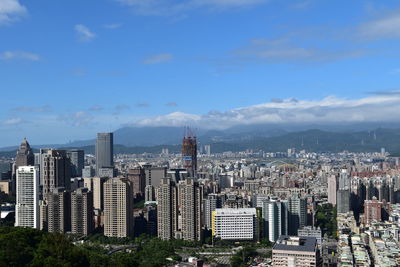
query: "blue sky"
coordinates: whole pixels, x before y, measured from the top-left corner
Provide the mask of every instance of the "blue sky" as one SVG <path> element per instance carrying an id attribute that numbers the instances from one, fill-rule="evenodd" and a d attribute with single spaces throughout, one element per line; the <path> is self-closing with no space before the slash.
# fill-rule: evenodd
<path id="1" fill-rule="evenodd" d="M 400 5 L 396 1 L 258 0 L 151 0 L 43 1 L 0 0 L 0 87 L 2 99 L 0 109 L 0 146 L 16 145 L 25 135 L 32 144 L 61 143 L 73 140 L 93 138 L 98 131 L 112 131 L 124 125 L 192 125 L 205 128 L 226 128 L 240 124 L 277 122 L 384 121 L 398 120 L 400 68 L 399 58 L 400 30 Z"/>

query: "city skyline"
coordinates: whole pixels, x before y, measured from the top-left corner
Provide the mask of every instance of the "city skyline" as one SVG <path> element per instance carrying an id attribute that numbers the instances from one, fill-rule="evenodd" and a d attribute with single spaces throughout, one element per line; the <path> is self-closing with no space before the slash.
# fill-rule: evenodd
<path id="1" fill-rule="evenodd" d="M 211 129 L 225 129 L 234 126 L 261 123 L 291 123 L 380 122 L 400 122 L 395 112 L 400 101 L 398 56 L 395 49 L 400 37 L 399 29 L 400 10 L 395 3 L 361 3 L 344 1 L 326 2 L 311 0 L 294 1 L 234 0 L 191 0 L 183 4 L 176 0 L 165 1 L 106 0 L 97 2 L 94 9 L 90 3 L 71 1 L 63 3 L 44 2 L 38 3 L 16 0 L 8 0 L 0 2 L 0 32 L 3 41 L 0 45 L 0 87 L 7 100 L 0 109 L 0 130 L 4 133 L 0 146 L 16 144 L 26 135 L 35 144 L 58 143 L 91 138 L 95 132 L 110 132 L 127 125 L 144 126 L 180 126 L 189 125 Z"/>

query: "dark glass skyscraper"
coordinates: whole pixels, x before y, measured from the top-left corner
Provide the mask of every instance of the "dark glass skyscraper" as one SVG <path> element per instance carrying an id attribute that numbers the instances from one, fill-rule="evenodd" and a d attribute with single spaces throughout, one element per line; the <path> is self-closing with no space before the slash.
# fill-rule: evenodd
<path id="1" fill-rule="evenodd" d="M 96 172 L 97 176 L 99 173 L 99 169 L 104 168 L 109 168 L 114 166 L 113 161 L 113 133 L 98 133 L 97 135 L 96 148 Z"/>

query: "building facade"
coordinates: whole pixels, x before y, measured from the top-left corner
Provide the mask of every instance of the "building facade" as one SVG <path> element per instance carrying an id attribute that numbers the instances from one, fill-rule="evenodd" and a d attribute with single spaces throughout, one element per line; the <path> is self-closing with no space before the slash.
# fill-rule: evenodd
<path id="1" fill-rule="evenodd" d="M 94 228 L 94 222 L 93 213 L 94 215 L 93 206 L 93 193 L 86 188 L 79 188 L 71 193 L 71 231 L 73 234 L 84 235 L 86 236 L 92 232 Z"/>
<path id="2" fill-rule="evenodd" d="M 16 172 L 16 209 L 15 226 L 23 227 L 27 227 L 39 229 L 39 171 L 37 167 L 31 166 L 19 166 Z"/>
<path id="3" fill-rule="evenodd" d="M 97 133 L 96 148 L 96 175 L 100 177 L 99 169 L 104 168 L 109 168 L 114 166 L 113 159 L 113 133 Z"/>

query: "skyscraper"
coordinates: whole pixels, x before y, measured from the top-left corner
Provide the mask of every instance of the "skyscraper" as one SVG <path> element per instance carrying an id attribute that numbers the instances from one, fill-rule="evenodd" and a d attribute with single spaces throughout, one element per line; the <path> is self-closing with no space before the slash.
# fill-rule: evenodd
<path id="1" fill-rule="evenodd" d="M 189 176 L 194 177 L 196 176 L 197 168 L 197 140 L 195 135 L 191 130 L 190 128 L 186 128 L 185 133 L 182 144 L 182 159 L 184 168 L 188 171 Z"/>
<path id="2" fill-rule="evenodd" d="M 104 184 L 104 235 L 110 237 L 132 237 L 134 224 L 133 217 L 133 200 L 131 192 L 131 186 L 128 180 L 124 178 L 112 178 L 107 180 Z"/>
<path id="3" fill-rule="evenodd" d="M 17 168 L 21 166 L 33 166 L 34 164 L 34 155 L 30 146 L 25 137 L 24 139 L 21 143 L 16 156 L 15 164 Z"/>
<path id="4" fill-rule="evenodd" d="M 104 208 L 104 184 L 107 180 L 107 178 L 101 177 L 91 177 L 89 178 L 84 178 L 84 187 L 89 189 L 93 194 L 93 205 L 94 209 L 103 210 Z"/>
<path id="5" fill-rule="evenodd" d="M 93 210 L 93 193 L 86 188 L 79 188 L 71 193 L 71 232 L 74 234 L 83 235 L 87 235 L 91 233 L 94 229 Z"/>
<path id="6" fill-rule="evenodd" d="M 47 232 L 54 232 L 65 233 L 71 230 L 71 204 L 70 193 L 62 187 L 58 187 L 51 190 L 47 195 Z"/>
<path id="7" fill-rule="evenodd" d="M 204 225 L 205 225 L 207 229 L 211 229 L 212 225 L 212 212 L 216 210 L 214 209 L 220 208 L 222 207 L 221 202 L 221 198 L 219 195 L 215 194 L 209 194 L 207 197 L 207 199 L 204 199 Z"/>
<path id="8" fill-rule="evenodd" d="M 99 169 L 104 168 L 110 168 L 114 166 L 113 159 L 113 133 L 98 133 L 97 135 L 96 146 L 96 174 L 99 175 Z"/>
<path id="9" fill-rule="evenodd" d="M 36 228 L 37 230 L 39 227 L 39 171 L 37 167 L 31 166 L 20 166 L 17 170 L 16 175 L 16 179 L 17 183 L 16 188 L 17 192 L 16 197 L 16 213 L 15 226 Z"/>
<path id="10" fill-rule="evenodd" d="M 169 178 L 162 178 L 160 184 L 157 189 L 157 200 L 158 204 L 157 209 L 157 216 L 158 220 L 157 224 L 158 230 L 158 237 L 163 240 L 168 240 L 173 239 L 177 222 L 177 213 L 176 194 L 176 190 L 175 183 Z"/>
<path id="11" fill-rule="evenodd" d="M 198 241 L 202 240 L 202 230 L 203 220 L 202 216 L 203 194 L 203 188 L 192 178 L 188 178 L 185 180 L 180 182 L 178 188 L 179 193 L 178 198 L 178 205 L 180 208 L 181 223 L 181 227 L 182 239 L 190 241 Z"/>
<path id="12" fill-rule="evenodd" d="M 336 199 L 337 195 L 337 190 L 338 186 L 337 179 L 336 175 L 330 175 L 328 179 L 328 202 L 332 204 L 332 205 L 336 205 L 337 201 Z"/>
<path id="13" fill-rule="evenodd" d="M 365 200 L 364 205 L 364 222 L 365 224 L 369 224 L 373 221 L 375 221 L 380 222 L 382 219 L 382 211 L 383 203 L 380 201 L 375 197 L 374 196 L 372 200 Z"/>
<path id="14" fill-rule="evenodd" d="M 40 173 L 41 180 L 41 184 L 43 187 L 43 198 L 46 199 L 46 195 L 52 190 L 59 187 L 63 187 L 68 190 L 70 187 L 70 181 L 71 173 L 70 162 L 66 155 L 66 150 L 43 149 L 42 148 L 40 152 L 41 156 Z"/>
<path id="15" fill-rule="evenodd" d="M 307 202 L 305 198 L 301 198 L 297 196 L 293 196 L 288 199 L 288 206 L 289 218 L 288 233 L 290 235 L 297 235 L 298 231 L 298 229 L 303 227 L 306 225 L 307 219 Z"/>
<path id="16" fill-rule="evenodd" d="M 84 167 L 84 150 L 76 149 L 70 149 L 72 150 L 67 150 L 66 154 L 69 159 L 70 159 L 71 167 L 71 177 L 81 177 L 82 175 L 82 170 Z"/>
<path id="17" fill-rule="evenodd" d="M 128 171 L 127 177 L 130 182 L 131 182 L 132 186 L 132 194 L 134 198 L 143 198 L 145 194 L 146 181 L 146 177 L 144 169 L 140 166 L 136 166 L 138 167 L 130 168 Z"/>
<path id="18" fill-rule="evenodd" d="M 263 214 L 264 224 L 264 236 L 268 238 L 269 241 L 274 242 L 278 239 L 280 235 L 284 235 L 287 234 L 288 228 L 288 202 L 279 200 L 279 199 L 274 197 L 268 200 L 264 201 L 262 210 Z"/>

